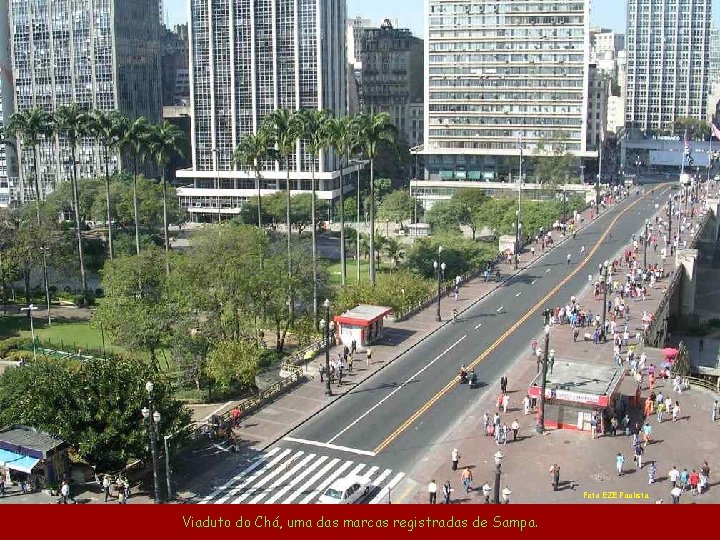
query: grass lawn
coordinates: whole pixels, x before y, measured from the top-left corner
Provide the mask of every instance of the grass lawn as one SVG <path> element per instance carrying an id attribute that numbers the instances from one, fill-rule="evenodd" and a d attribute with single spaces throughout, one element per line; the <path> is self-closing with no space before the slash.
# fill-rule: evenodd
<path id="1" fill-rule="evenodd" d="M 96 349 L 101 350 L 103 345 L 102 332 L 98 329 L 91 327 L 89 322 L 75 321 L 66 321 L 59 319 L 55 320 L 50 328 L 46 320 L 38 318 L 34 318 L 34 326 L 35 334 L 42 343 L 51 347 L 71 351 L 79 349 Z M 0 316 L 0 339 L 14 336 L 31 337 L 30 327 L 28 318 L 24 316 Z M 105 346 L 107 351 L 123 351 L 121 347 L 111 345 L 106 335 Z"/>
<path id="2" fill-rule="evenodd" d="M 339 262 L 334 264 L 329 265 L 327 269 L 331 286 L 332 285 L 341 285 L 341 265 Z M 348 284 L 352 285 L 357 283 L 357 271 L 356 260 L 346 262 Z M 360 277 L 363 282 L 369 281 L 369 261 L 361 258 L 360 265 Z M 377 272 L 383 271 L 387 265 L 381 264 L 376 266 Z"/>

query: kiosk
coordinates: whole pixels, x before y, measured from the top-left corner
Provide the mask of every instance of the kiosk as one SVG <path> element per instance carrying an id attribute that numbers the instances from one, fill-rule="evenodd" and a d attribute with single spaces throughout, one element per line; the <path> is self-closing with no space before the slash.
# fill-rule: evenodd
<path id="1" fill-rule="evenodd" d="M 552 368 L 552 373 L 548 370 L 545 395 L 545 427 L 571 430 L 590 431 L 593 414 L 599 414 L 602 423 L 599 427 L 600 431 L 613 412 L 619 413 L 624 403 L 619 389 L 625 373 L 624 368 L 613 365 L 599 364 L 573 360 L 555 359 Z M 529 397 L 539 400 L 541 392 L 541 381 L 542 373 L 538 373 L 528 389 Z"/>
<path id="2" fill-rule="evenodd" d="M 383 326 L 383 319 L 392 312 L 392 308 L 383 306 L 363 305 L 359 305 L 354 308 L 334 317 L 334 320 L 337 326 L 337 334 L 342 344 L 346 346 L 351 347 L 352 342 L 355 341 L 357 351 L 364 351 L 368 345 L 377 340 L 382 336 Z"/>

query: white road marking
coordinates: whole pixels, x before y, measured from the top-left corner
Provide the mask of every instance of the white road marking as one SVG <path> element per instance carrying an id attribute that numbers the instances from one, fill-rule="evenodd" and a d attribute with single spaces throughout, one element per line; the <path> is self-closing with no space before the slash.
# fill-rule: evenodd
<path id="1" fill-rule="evenodd" d="M 332 468 L 340 462 L 340 458 L 334 458 L 329 462 L 319 471 L 311 478 L 304 484 L 294 492 L 292 496 L 284 501 L 283 500 L 283 504 L 290 504 L 302 494 L 307 488 L 313 484 L 320 478 L 325 474 Z"/>
<path id="2" fill-rule="evenodd" d="M 261 476 L 265 469 L 270 470 L 288 454 L 291 453 L 289 449 L 282 451 L 276 458 L 268 462 L 263 459 L 263 467 L 258 471 L 253 474 L 243 482 L 234 488 L 227 494 L 216 501 L 215 504 L 222 504 L 237 493 L 243 488 L 249 485 L 254 481 Z"/>
<path id="3" fill-rule="evenodd" d="M 301 451 L 294 454 L 287 460 L 282 462 L 280 465 L 267 475 L 262 478 L 249 489 L 232 501 L 232 504 L 238 504 L 250 496 L 256 493 L 259 487 L 261 488 L 276 476 L 281 473 L 290 466 L 293 462 L 305 453 Z M 263 491 L 260 495 L 251 500 L 250 503 L 257 502 L 260 498 L 264 497 L 266 493 Z"/>
<path id="4" fill-rule="evenodd" d="M 534 285 L 537 281 L 538 280 L 533 280 L 531 284 L 532 285 Z"/>
<path id="5" fill-rule="evenodd" d="M 276 480 L 269 486 L 249 502 L 249 504 L 256 504 L 270 492 L 271 493 L 284 481 L 293 473 L 305 462 L 306 463 L 310 457 L 310 459 L 315 456 L 315 453 L 305 457 L 300 463 L 296 465 Z M 303 456 L 304 452 L 300 451 L 291 457 L 291 459 L 284 463 L 266 479 L 256 484 L 256 487 L 262 487 L 272 476 L 276 476 L 280 472 L 288 468 L 290 464 L 291 464 L 298 459 Z"/>
<path id="6" fill-rule="evenodd" d="M 521 292 L 519 292 L 514 296 L 518 297 L 523 293 Z"/>
<path id="7" fill-rule="evenodd" d="M 408 384 L 414 379 L 421 374 L 431 366 L 439 359 L 449 352 L 468 336 L 464 335 L 425 366 L 411 376 L 404 382 L 384 398 L 357 418 L 328 441 L 328 445 L 331 443 L 342 435 L 380 406 Z"/>
<path id="8" fill-rule="evenodd" d="M 271 490 L 280 486 L 282 483 L 287 481 L 295 474 L 295 478 L 292 482 L 276 492 L 272 497 L 264 502 L 267 504 L 272 504 L 292 487 L 297 481 L 297 474 L 298 470 L 305 468 L 308 463 L 314 458 L 316 457 L 316 454 L 309 454 L 270 486 Z"/>
<path id="9" fill-rule="evenodd" d="M 227 407 L 233 403 L 234 402 L 231 401 L 227 402 L 223 405 L 219 407 L 214 411 L 202 419 L 205 421 L 209 420 L 212 416 L 217 414 L 220 411 L 226 407 Z"/>
<path id="10" fill-rule="evenodd" d="M 390 490 L 393 488 L 404 478 L 405 474 L 403 473 L 398 473 L 391 481 L 387 486 L 383 488 L 375 498 L 371 500 L 369 504 L 377 504 L 381 502 L 385 497 L 389 498 Z"/>
<path id="11" fill-rule="evenodd" d="M 274 496 L 268 500 L 268 504 L 273 503 L 308 475 L 328 459 L 328 456 L 320 456 L 318 460 L 316 460 L 308 466 L 303 468 L 303 470 L 291 480 L 289 484 Z M 292 500 L 301 494 L 304 488 L 299 488 L 293 495 L 290 500 Z"/>
<path id="12" fill-rule="evenodd" d="M 276 447 L 270 450 L 264 457 L 255 461 L 242 471 L 203 499 L 199 504 L 205 504 L 243 477 L 256 469 L 266 463 L 266 459 L 272 456 L 280 450 Z"/>
<path id="13" fill-rule="evenodd" d="M 322 442 L 296 438 L 287 436 L 282 439 L 284 440 L 309 445 L 316 446 L 353 453 L 361 455 L 372 456 L 376 455 L 374 452 L 366 450 L 357 449 L 349 447 L 338 445 L 331 444 L 330 442 L 326 443 Z"/>
<path id="14" fill-rule="evenodd" d="M 476 325 L 474 329 L 477 330 L 482 326 L 482 323 L 478 323 L 480 324 Z"/>
<path id="15" fill-rule="evenodd" d="M 496 311 L 498 313 L 500 313 L 504 308 L 504 306 L 500 306 Z"/>
<path id="16" fill-rule="evenodd" d="M 546 271 L 546 273 L 550 273 L 551 272 L 551 268 L 548 268 Z"/>

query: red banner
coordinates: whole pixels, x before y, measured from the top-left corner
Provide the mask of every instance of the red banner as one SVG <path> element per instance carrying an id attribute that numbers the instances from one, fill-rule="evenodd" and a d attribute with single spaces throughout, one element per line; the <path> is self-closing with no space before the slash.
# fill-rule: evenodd
<path id="1" fill-rule="evenodd" d="M 0 505 L 4 536 L 14 538 L 16 532 L 24 537 L 90 539 L 117 535 L 136 538 L 200 539 L 237 538 L 304 538 L 340 540 L 378 538 L 426 538 L 435 540 L 446 535 L 459 539 L 468 533 L 494 536 L 504 540 L 513 538 L 581 536 L 583 540 L 595 538 L 605 540 L 609 534 L 635 524 L 642 527 L 644 534 L 660 532 L 665 536 L 674 532 L 687 535 L 689 524 L 712 523 L 713 505 L 679 504 L 667 509 L 648 500 L 649 504 L 635 504 L 630 508 L 623 504 L 597 506 L 597 504 L 571 505 L 370 505 L 333 506 L 269 505 L 87 505 Z M 598 503 L 616 502 L 599 500 Z"/>

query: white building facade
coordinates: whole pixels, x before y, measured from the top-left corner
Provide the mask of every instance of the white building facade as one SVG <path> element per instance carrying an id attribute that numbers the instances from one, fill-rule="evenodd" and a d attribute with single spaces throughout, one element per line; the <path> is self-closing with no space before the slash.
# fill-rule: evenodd
<path id="1" fill-rule="evenodd" d="M 233 162 L 234 150 L 244 135 L 256 133 L 265 118 L 276 109 L 323 109 L 339 117 L 346 113 L 347 87 L 345 26 L 346 22 L 345 1 L 337 0 L 190 0 L 190 60 L 192 127 L 192 169 L 177 171 L 178 181 L 186 185 L 177 189 L 181 206 L 187 209 L 193 220 L 209 220 L 214 215 L 236 215 L 244 202 L 257 196 L 254 172 L 240 169 Z M 339 195 L 340 182 L 337 159 L 330 152 L 324 152 L 316 162 L 316 186 L 319 198 L 331 200 Z M 302 143 L 298 143 L 296 153 L 290 160 L 290 189 L 295 193 L 310 192 L 311 186 L 311 156 L 304 152 Z M 280 169 L 280 164 L 269 161 L 262 164 L 261 194 L 266 195 L 286 188 L 286 171 Z"/>
<path id="2" fill-rule="evenodd" d="M 10 52 L 8 6 L 8 0 L 0 0 L 0 134 L 2 133 L 7 122 L 14 109 L 13 86 Z M 17 188 L 18 184 L 17 171 L 17 158 L 14 143 L 0 142 L 0 208 L 9 206 L 17 201 Z"/>
<path id="3" fill-rule="evenodd" d="M 518 178 L 521 150 L 526 158 L 532 155 L 540 142 L 548 149 L 554 141 L 563 140 L 567 151 L 580 158 L 597 158 L 597 152 L 589 148 L 587 142 L 589 35 L 589 0 L 539 0 L 519 2 L 514 0 L 426 0 L 426 64 L 424 138 L 425 178 L 415 183 L 418 189 L 423 188 L 423 181 L 509 181 Z"/>

